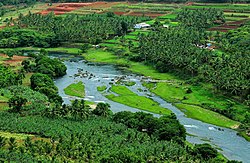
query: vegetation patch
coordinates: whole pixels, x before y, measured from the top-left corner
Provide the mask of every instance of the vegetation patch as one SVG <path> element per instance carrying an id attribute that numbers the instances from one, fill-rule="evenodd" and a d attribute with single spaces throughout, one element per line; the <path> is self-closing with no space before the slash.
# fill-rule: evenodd
<path id="1" fill-rule="evenodd" d="M 218 113 L 206 109 L 200 108 L 202 107 L 192 105 L 184 104 L 174 104 L 189 117 L 195 119 L 208 123 L 223 127 L 232 128 L 235 126 L 238 126 L 240 123 L 229 119 L 229 118 L 226 117 L 221 115 Z"/>
<path id="2" fill-rule="evenodd" d="M 136 84 L 136 82 L 132 81 L 129 81 L 125 82 L 125 85 L 128 86 L 132 86 Z"/>
<path id="3" fill-rule="evenodd" d="M 0 131 L 0 136 L 7 138 L 11 138 L 12 137 L 18 140 L 22 139 L 26 139 L 28 137 L 34 137 L 34 135 L 26 134 L 12 133 L 8 132 Z"/>
<path id="4" fill-rule="evenodd" d="M 98 86 L 97 89 L 100 93 L 101 92 L 107 89 L 107 86 L 103 85 L 105 86 Z"/>
<path id="5" fill-rule="evenodd" d="M 119 95 L 117 96 L 116 96 L 113 94 L 106 95 L 107 98 L 113 101 L 120 103 L 136 108 L 158 114 L 169 115 L 170 115 L 171 111 L 165 108 L 160 107 L 158 103 L 149 98 L 142 96 L 140 96 L 136 94 L 130 90 L 125 86 L 112 86 L 111 89 L 111 91 Z"/>
<path id="6" fill-rule="evenodd" d="M 84 82 L 79 81 L 81 82 L 71 84 L 64 89 L 65 94 L 72 96 L 74 96 L 84 98 L 85 94 L 85 87 L 83 83 Z"/>

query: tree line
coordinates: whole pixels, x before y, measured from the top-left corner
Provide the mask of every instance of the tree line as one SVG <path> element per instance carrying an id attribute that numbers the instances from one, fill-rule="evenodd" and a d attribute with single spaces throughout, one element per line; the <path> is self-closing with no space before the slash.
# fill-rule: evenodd
<path id="1" fill-rule="evenodd" d="M 114 37 L 115 36 L 120 36 L 125 34 L 129 29 L 133 28 L 134 24 L 145 21 L 150 19 L 147 17 L 120 16 L 113 15 L 115 13 L 99 14 L 93 14 L 81 16 L 75 15 L 69 15 L 65 17 L 57 17 L 52 13 L 47 15 L 33 14 L 30 13 L 26 16 L 20 15 L 17 21 L 17 26 L 21 28 L 24 27 L 31 28 L 39 32 L 39 33 L 43 33 L 52 34 L 52 36 L 48 34 L 48 38 L 54 36 L 53 42 L 59 43 L 64 41 L 73 42 L 82 42 L 86 43 L 97 44 L 101 42 L 102 40 Z"/>

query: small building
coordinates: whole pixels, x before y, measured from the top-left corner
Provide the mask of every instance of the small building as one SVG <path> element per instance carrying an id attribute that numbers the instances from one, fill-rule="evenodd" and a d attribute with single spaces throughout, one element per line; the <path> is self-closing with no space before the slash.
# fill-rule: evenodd
<path id="1" fill-rule="evenodd" d="M 151 26 L 149 24 L 145 23 L 141 23 L 137 24 L 133 27 L 136 29 L 149 28 Z"/>

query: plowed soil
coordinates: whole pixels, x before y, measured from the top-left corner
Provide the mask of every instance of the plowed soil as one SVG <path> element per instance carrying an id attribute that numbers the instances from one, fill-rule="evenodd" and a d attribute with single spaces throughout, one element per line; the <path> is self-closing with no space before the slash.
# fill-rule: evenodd
<path id="1" fill-rule="evenodd" d="M 12 66 L 16 66 L 21 65 L 21 62 L 26 59 L 30 57 L 20 56 L 15 55 L 11 58 L 13 59 L 8 60 L 4 60 L 3 63 L 3 64 Z M 1 59 L 2 58 L 7 58 L 5 59 L 10 58 L 8 56 L 4 54 L 0 54 Z"/>

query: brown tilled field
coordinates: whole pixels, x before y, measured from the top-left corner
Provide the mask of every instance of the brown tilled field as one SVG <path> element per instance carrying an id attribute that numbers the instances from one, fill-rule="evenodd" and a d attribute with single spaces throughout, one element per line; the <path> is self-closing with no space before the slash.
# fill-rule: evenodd
<path id="1" fill-rule="evenodd" d="M 2 63 L 6 65 L 15 66 L 20 66 L 22 61 L 28 58 L 30 57 L 20 56 L 15 55 L 11 58 L 13 59 L 8 59 L 9 57 L 8 56 L 4 54 L 0 54 L 0 57 L 4 59 Z"/>
<path id="2" fill-rule="evenodd" d="M 49 7 L 49 8 L 40 12 L 39 13 L 43 15 L 46 14 L 51 13 L 49 12 L 54 12 L 55 15 L 61 15 L 75 10 L 79 8 L 91 5 L 93 3 L 55 3 L 54 2 L 53 7 Z"/>
<path id="3" fill-rule="evenodd" d="M 97 9 L 108 8 L 113 6 L 117 4 L 119 4 L 122 2 L 96 2 L 92 3 L 53 3 L 53 5 L 47 9 L 40 12 L 38 13 L 45 15 L 43 14 L 47 14 L 51 12 L 54 12 L 55 15 L 59 15 L 67 13 L 78 9 L 86 7 L 86 8 L 91 9 Z M 122 15 L 122 13 L 117 13 L 118 15 Z"/>
<path id="4" fill-rule="evenodd" d="M 215 27 L 210 28 L 207 30 L 211 31 L 215 31 L 226 32 L 230 30 L 239 28 L 239 27 L 247 21 L 250 20 L 250 19 L 241 19 L 243 20 L 234 21 L 225 23 L 225 24 Z"/>

